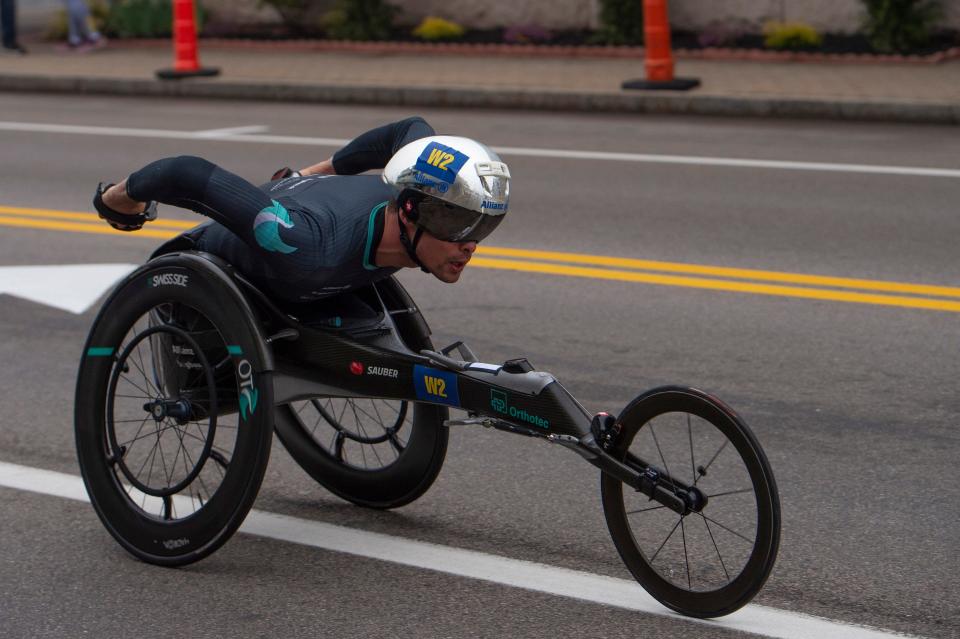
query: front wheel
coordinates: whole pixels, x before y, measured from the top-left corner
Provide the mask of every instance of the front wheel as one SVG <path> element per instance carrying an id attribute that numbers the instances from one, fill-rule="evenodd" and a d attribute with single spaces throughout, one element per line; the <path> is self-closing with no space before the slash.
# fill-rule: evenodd
<path id="1" fill-rule="evenodd" d="M 734 412 L 717 400 L 695 389 L 673 387 L 653 390 L 631 403 L 617 420 L 617 432 L 610 451 L 619 460 L 665 486 L 694 506 L 681 515 L 608 475 L 602 476 L 601 488 L 603 508 L 610 533 L 622 559 L 635 578 L 654 597 L 669 608 L 683 614 L 703 618 L 727 615 L 749 602 L 761 588 L 772 570 L 779 549 L 780 509 L 775 481 L 767 459 L 753 434 Z"/>

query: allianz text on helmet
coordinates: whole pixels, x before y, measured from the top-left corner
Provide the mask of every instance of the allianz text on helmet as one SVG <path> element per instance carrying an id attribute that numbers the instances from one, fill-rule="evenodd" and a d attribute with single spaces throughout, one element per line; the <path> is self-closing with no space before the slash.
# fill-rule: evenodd
<path id="1" fill-rule="evenodd" d="M 419 226 L 438 238 L 447 241 L 479 241 L 488 235 L 504 218 L 508 209 L 510 175 L 507 165 L 489 148 L 471 139 L 453 136 L 431 136 L 410 143 L 398 150 L 385 167 L 383 177 L 385 182 L 395 187 L 403 196 L 414 195 L 417 202 L 415 214 L 410 218 Z"/>

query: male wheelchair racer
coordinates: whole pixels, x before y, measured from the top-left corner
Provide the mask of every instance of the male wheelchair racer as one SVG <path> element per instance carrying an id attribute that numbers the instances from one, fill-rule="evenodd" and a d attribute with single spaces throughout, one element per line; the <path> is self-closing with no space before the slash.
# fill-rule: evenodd
<path id="1" fill-rule="evenodd" d="M 601 495 L 608 528 L 623 561 L 640 584 L 667 607 L 687 615 L 707 618 L 727 614 L 748 603 L 767 579 L 777 555 L 780 527 L 779 499 L 773 474 L 757 439 L 730 408 L 700 390 L 682 387 L 659 387 L 637 397 L 615 418 L 605 413 L 592 415 L 548 373 L 534 370 L 524 358 L 495 365 L 480 362 L 462 342 L 434 351 L 427 325 L 414 301 L 393 277 L 325 305 L 289 306 L 272 301 L 220 258 L 187 249 L 153 258 L 118 284 L 96 318 L 83 351 L 76 394 L 75 425 L 79 462 L 92 504 L 106 528 L 126 550 L 146 562 L 171 566 L 195 562 L 216 550 L 237 530 L 255 500 L 268 460 L 273 430 L 293 457 L 315 480 L 345 500 L 373 508 L 394 508 L 414 501 L 429 489 L 444 462 L 449 426 L 485 426 L 538 438 L 568 448 L 601 470 Z M 449 408 L 465 409 L 467 416 L 450 419 Z"/>

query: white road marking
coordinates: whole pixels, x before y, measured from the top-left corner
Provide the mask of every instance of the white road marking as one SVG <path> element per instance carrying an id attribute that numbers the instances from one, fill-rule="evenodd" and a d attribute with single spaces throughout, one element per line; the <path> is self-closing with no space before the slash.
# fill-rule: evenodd
<path id="1" fill-rule="evenodd" d="M 226 141 L 283 144 L 295 144 L 313 146 L 323 146 L 340 147 L 347 143 L 349 139 L 319 138 L 306 138 L 287 136 L 272 136 L 268 135 L 258 136 L 229 134 L 216 136 L 198 136 L 197 132 L 157 129 L 49 124 L 0 121 L 0 131 L 51 133 L 121 137 L 173 139 L 191 140 L 202 139 L 211 139 Z"/>
<path id="2" fill-rule="evenodd" d="M 506 155 L 517 155 L 535 157 L 600 160 L 612 161 L 748 168 L 877 174 L 932 177 L 960 177 L 960 169 L 951 169 L 854 164 L 811 162 L 801 162 L 711 157 L 623 153 L 505 147 L 495 147 L 496 152 Z"/>
<path id="3" fill-rule="evenodd" d="M 801 162 L 739 158 L 646 154 L 515 147 L 492 147 L 503 155 L 578 160 L 590 160 L 760 169 L 833 172 L 924 177 L 960 178 L 960 169 L 814 162 Z M 197 132 L 167 130 L 12 122 L 0 122 L 0 131 L 37 132 L 88 135 L 196 140 L 200 139 L 261 144 L 340 147 L 347 143 L 348 139 L 269 135 L 252 135 L 241 131 L 247 127 Z"/>
<path id="4" fill-rule="evenodd" d="M 478 552 L 423 542 L 282 515 L 253 510 L 248 515 L 240 531 L 248 534 L 469 578 L 650 614 L 727 630 L 746 632 L 779 639 L 888 639 L 913 636 L 752 604 L 720 620 L 699 620 L 681 616 L 666 609 L 649 596 L 636 582 Z M 80 501 L 89 501 L 81 478 L 67 474 L 7 463 L 0 462 L 0 486 Z"/>
<path id="5" fill-rule="evenodd" d="M 270 128 L 262 125 L 245 126 L 215 129 L 194 132 L 194 137 L 201 138 L 216 138 L 227 137 L 245 134 L 265 133 Z"/>
<path id="6" fill-rule="evenodd" d="M 38 266 L 14 266 L 0 267 L 0 294 L 7 294 L 77 314 L 83 313 L 119 280 L 138 267 L 132 264 L 76 264 L 72 265 Z"/>

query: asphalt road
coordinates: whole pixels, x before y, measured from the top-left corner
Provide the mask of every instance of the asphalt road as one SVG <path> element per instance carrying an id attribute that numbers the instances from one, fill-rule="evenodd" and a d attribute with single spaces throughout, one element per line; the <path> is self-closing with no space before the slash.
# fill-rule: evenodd
<path id="1" fill-rule="evenodd" d="M 431 324 L 438 345 L 464 337 L 485 362 L 521 356 L 556 375 L 589 409 L 617 411 L 641 391 L 667 382 L 704 387 L 734 406 L 755 430 L 775 469 L 784 510 L 780 558 L 758 604 L 927 637 L 960 637 L 959 490 L 956 481 L 960 325 L 956 311 L 521 272 L 475 266 L 453 287 L 411 271 L 402 277 Z M 139 563 L 116 546 L 87 504 L 0 488 L 0 634 L 10 637 L 139 636 L 728 637 L 737 632 L 240 534 L 213 556 L 186 569 L 168 570 Z M 776 168 L 503 154 L 515 178 L 510 217 L 488 242 L 493 246 L 949 287 L 960 283 L 958 177 Z M 628 578 L 604 527 L 596 472 L 566 451 L 499 433 L 454 430 L 445 469 L 424 498 L 393 513 L 352 507 L 317 487 L 276 443 L 256 509 L 604 575 Z M 960 139 L 953 128 L 439 111 L 421 113 L 440 131 L 471 135 L 494 146 L 863 165 L 959 169 Z M 156 157 L 185 153 L 207 157 L 256 182 L 283 165 L 302 166 L 329 155 L 333 146 L 192 139 L 0 129 L 0 206 L 86 212 L 95 183 L 118 178 Z M 0 300 L 0 383 L 0 461 L 78 475 L 72 436 L 72 402 L 78 354 L 96 309 L 79 316 L 5 295 Z M 387 109 L 3 95 L 0 120 L 8 122 L 194 131 L 258 125 L 269 135 L 345 138 L 410 113 Z M 0 226 L 0 266 L 143 261 L 160 240 Z M 165 218 L 192 219 L 190 214 L 166 209 Z"/>

